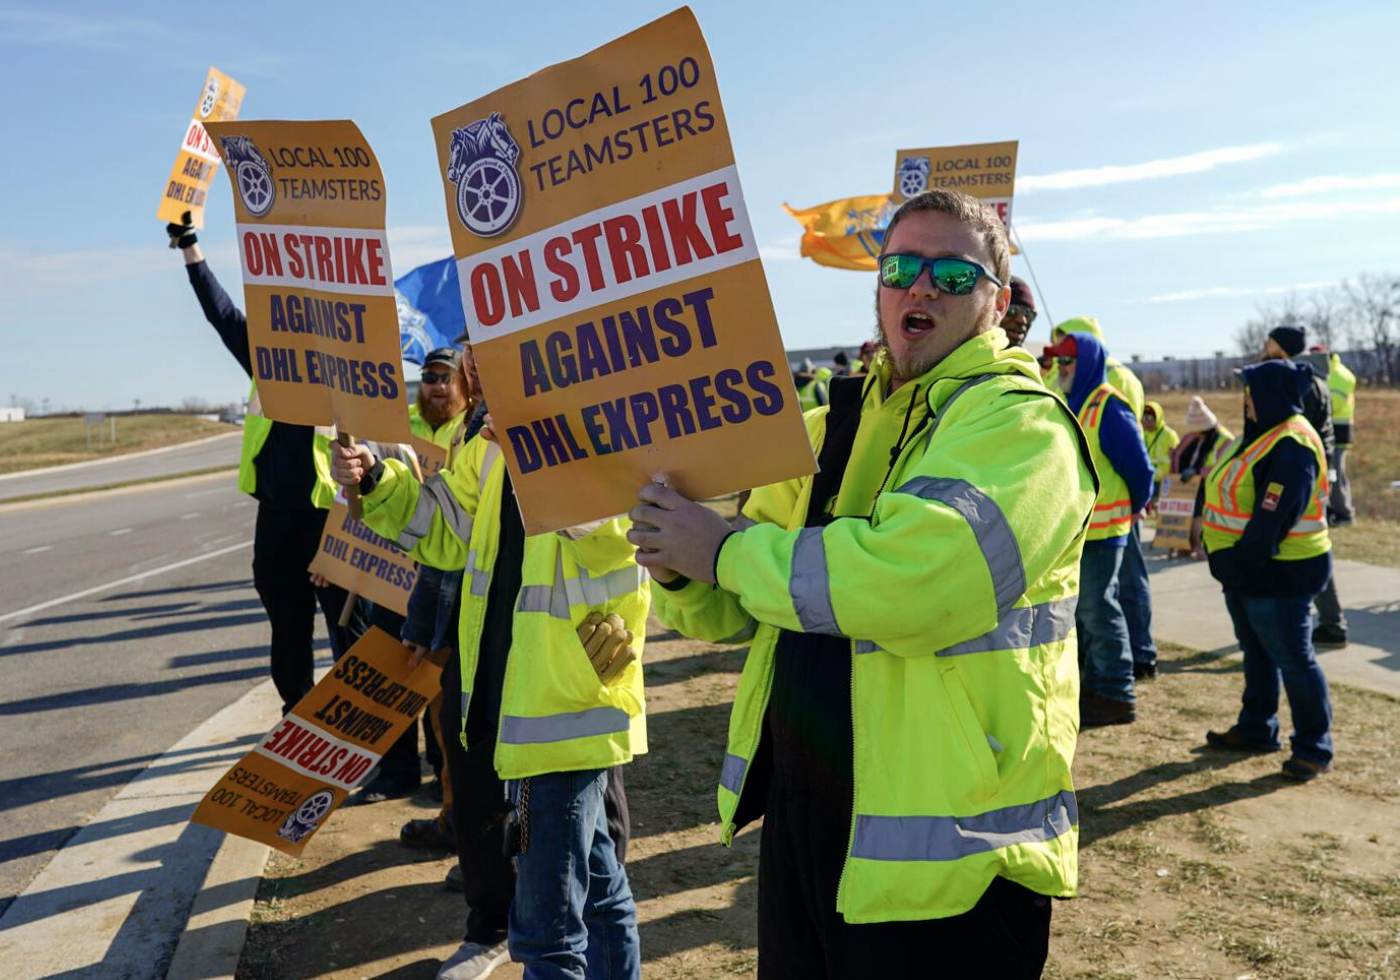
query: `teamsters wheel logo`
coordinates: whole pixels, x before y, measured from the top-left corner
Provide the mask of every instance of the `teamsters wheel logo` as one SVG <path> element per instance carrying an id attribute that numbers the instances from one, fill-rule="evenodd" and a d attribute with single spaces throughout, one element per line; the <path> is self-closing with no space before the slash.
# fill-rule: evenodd
<path id="1" fill-rule="evenodd" d="M 904 158 L 901 162 L 898 177 L 898 183 L 901 195 L 905 198 L 912 198 L 924 192 L 927 187 L 927 182 L 930 171 L 930 159 L 925 156 L 911 157 Z"/>
<path id="2" fill-rule="evenodd" d="M 282 826 L 277 832 L 278 836 L 294 844 L 298 843 L 315 829 L 328 813 L 334 800 L 332 792 L 328 790 L 322 790 L 310 796 L 294 811 L 287 817 Z"/>
<path id="3" fill-rule="evenodd" d="M 247 211 L 255 218 L 265 217 L 272 209 L 275 199 L 275 191 L 271 166 L 248 137 L 240 135 L 220 138 L 225 155 L 233 172 L 240 196 Z"/>
<path id="4" fill-rule="evenodd" d="M 446 178 L 457 186 L 457 210 L 462 223 L 477 237 L 494 237 L 506 231 L 517 217 L 523 200 L 522 185 L 515 166 L 521 152 L 498 112 L 452 132 Z"/>
<path id="5" fill-rule="evenodd" d="M 199 108 L 200 117 L 207 119 L 214 108 L 219 94 L 220 86 L 218 78 L 212 76 L 208 81 Z"/>

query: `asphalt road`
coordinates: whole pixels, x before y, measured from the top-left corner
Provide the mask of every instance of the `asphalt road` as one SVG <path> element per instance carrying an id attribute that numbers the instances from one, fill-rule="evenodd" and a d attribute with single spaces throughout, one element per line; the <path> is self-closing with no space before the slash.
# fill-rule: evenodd
<path id="1" fill-rule="evenodd" d="M 237 492 L 226 472 L 74 501 L 0 506 L 0 736 L 0 913 L 52 856 L 123 785 L 198 724 L 267 677 L 268 624 L 251 583 L 251 545 L 256 503 Z M 226 754 L 231 764 L 246 748 L 231 743 Z M 33 606 L 63 600 L 40 610 Z"/>
<path id="2" fill-rule="evenodd" d="M 0 478 L 0 502 L 22 496 L 110 485 L 138 479 L 153 479 L 205 470 L 220 466 L 237 467 L 239 458 L 241 430 L 159 451 L 139 453 L 96 461 Z"/>

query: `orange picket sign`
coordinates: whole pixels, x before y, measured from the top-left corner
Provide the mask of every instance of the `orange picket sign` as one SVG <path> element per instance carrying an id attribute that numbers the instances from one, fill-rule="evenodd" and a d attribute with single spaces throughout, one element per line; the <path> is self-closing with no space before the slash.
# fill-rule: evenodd
<path id="1" fill-rule="evenodd" d="M 660 477 L 691 498 L 703 498 L 812 473 L 815 468 L 738 176 L 713 64 L 694 14 L 685 7 L 576 60 L 553 66 L 432 120 L 468 329 L 481 379 L 528 533 L 540 533 L 626 512 L 643 484 Z"/>
<path id="2" fill-rule="evenodd" d="M 295 707 L 213 786 L 197 807 L 191 821 L 272 846 L 293 856 L 301 854 L 316 831 L 440 690 L 440 668 L 426 660 L 409 669 L 407 648 L 376 627 L 372 627 Z"/>

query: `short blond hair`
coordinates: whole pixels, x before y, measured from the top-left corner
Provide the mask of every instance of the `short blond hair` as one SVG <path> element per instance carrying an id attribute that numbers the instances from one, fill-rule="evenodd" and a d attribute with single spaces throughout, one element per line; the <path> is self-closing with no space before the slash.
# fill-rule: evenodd
<path id="1" fill-rule="evenodd" d="M 898 224 L 907 216 L 916 212 L 935 211 L 947 214 L 978 231 L 992 259 L 992 271 L 1003 284 L 1010 284 L 1010 248 L 1005 226 L 992 208 L 981 200 L 963 192 L 932 189 L 906 201 L 892 216 L 884 232 L 883 241 L 888 242 Z"/>

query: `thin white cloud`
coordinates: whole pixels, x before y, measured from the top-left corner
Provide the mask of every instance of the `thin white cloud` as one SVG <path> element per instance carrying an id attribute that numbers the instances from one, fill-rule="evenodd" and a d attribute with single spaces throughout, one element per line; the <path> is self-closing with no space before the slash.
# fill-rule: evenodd
<path id="1" fill-rule="evenodd" d="M 1018 195 L 1034 191 L 1075 189 L 1166 178 L 1206 172 L 1223 165 L 1247 162 L 1278 154 L 1285 149 L 1280 143 L 1259 143 L 1217 149 L 1130 165 L 1110 165 L 1094 168 L 1068 170 L 1042 175 L 1032 175 L 1017 179 L 1015 189 Z"/>
<path id="2" fill-rule="evenodd" d="M 1258 287 L 1216 287 L 1156 295 L 1147 298 L 1146 303 L 1170 303 L 1222 297 L 1237 297 L 1280 294 L 1321 288 L 1332 285 L 1332 281 L 1319 281 L 1280 286 Z"/>
<path id="3" fill-rule="evenodd" d="M 1307 196 L 1322 193 L 1358 190 L 1386 190 L 1400 188 L 1400 173 L 1390 173 L 1361 176 L 1345 176 L 1339 175 L 1315 176 L 1300 181 L 1276 185 L 1262 191 L 1261 196 L 1267 199 L 1283 199 Z"/>
<path id="4" fill-rule="evenodd" d="M 1382 200 L 1356 201 L 1301 201 L 1284 204 L 1270 204 L 1244 208 L 1148 215 L 1136 218 L 1095 217 L 1057 221 L 1018 221 L 1015 228 L 1024 240 L 1039 241 L 1133 240 L 1169 238 L 1263 230 L 1294 221 L 1323 219 L 1355 214 L 1370 215 L 1400 211 L 1400 197 Z"/>
<path id="5" fill-rule="evenodd" d="M 90 13 L 75 16 L 57 11 L 0 9 L 0 44 L 35 47 L 58 47 L 88 49 L 123 47 L 138 43 L 168 43 L 178 37 L 161 21 L 145 18 L 124 16 L 104 17 Z"/>

